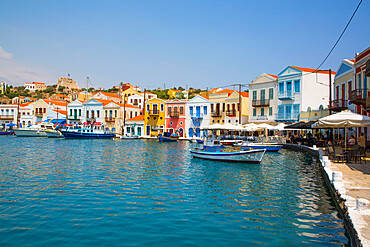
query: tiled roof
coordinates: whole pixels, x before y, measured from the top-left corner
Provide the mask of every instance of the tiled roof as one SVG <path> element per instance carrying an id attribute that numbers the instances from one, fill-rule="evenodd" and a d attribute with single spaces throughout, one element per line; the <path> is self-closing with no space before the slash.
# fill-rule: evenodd
<path id="1" fill-rule="evenodd" d="M 59 114 L 66 115 L 67 115 L 67 111 L 59 110 L 58 111 L 54 110 L 53 111 Z"/>
<path id="2" fill-rule="evenodd" d="M 98 99 L 94 98 L 96 100 L 104 104 L 102 105 L 104 106 L 110 103 L 114 103 L 117 104 L 117 103 L 111 100 Z"/>
<path id="3" fill-rule="evenodd" d="M 99 92 L 108 97 L 120 98 L 116 93 L 112 93 L 99 91 Z"/>
<path id="4" fill-rule="evenodd" d="M 241 92 L 242 97 L 249 97 L 249 92 Z"/>
<path id="5" fill-rule="evenodd" d="M 63 101 L 56 100 L 52 99 L 44 99 L 44 103 L 45 102 L 48 104 L 52 103 L 51 104 L 53 105 L 66 106 L 66 103 Z"/>
<path id="6" fill-rule="evenodd" d="M 294 66 L 289 66 L 291 67 L 304 72 L 312 72 L 316 71 L 316 72 L 316 73 L 329 74 L 329 71 L 322 71 L 318 70 L 318 71 L 315 70 L 317 69 L 306 68 Z M 332 71 L 331 74 L 334 75 L 337 73 L 334 71 Z"/>
<path id="7" fill-rule="evenodd" d="M 137 109 L 141 109 L 138 107 L 134 106 L 130 104 L 125 104 L 125 105 L 121 103 L 119 103 L 117 104 L 121 107 L 132 108 Z"/>
<path id="8" fill-rule="evenodd" d="M 266 73 L 268 75 L 277 79 L 279 77 L 276 75 L 268 74 Z"/>
<path id="9" fill-rule="evenodd" d="M 126 122 L 129 121 L 144 121 L 144 115 L 139 115 L 137 116 L 126 120 Z"/>
<path id="10" fill-rule="evenodd" d="M 221 94 L 228 93 L 226 94 L 230 95 L 236 90 L 227 89 L 223 89 L 223 90 L 216 92 L 212 92 L 212 94 Z"/>

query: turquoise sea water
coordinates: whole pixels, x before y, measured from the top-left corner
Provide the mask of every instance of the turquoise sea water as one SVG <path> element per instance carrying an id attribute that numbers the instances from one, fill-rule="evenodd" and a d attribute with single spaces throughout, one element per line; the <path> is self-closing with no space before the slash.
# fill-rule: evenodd
<path id="1" fill-rule="evenodd" d="M 154 140 L 72 140 L 37 138 L 0 137 L 0 246 L 211 246 L 295 246 L 299 245 L 316 246 L 348 245 L 342 221 L 335 210 L 313 158 L 300 152 L 282 150 L 278 153 L 266 154 L 261 164 L 246 164 L 215 162 L 191 158 L 188 149 L 192 146 L 188 142 L 160 143 Z"/>

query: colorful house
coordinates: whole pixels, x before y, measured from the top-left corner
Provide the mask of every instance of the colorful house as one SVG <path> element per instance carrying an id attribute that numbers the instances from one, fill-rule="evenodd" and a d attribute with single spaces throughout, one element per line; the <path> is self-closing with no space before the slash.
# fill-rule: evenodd
<path id="1" fill-rule="evenodd" d="M 159 134 L 163 133 L 165 129 L 165 106 L 166 102 L 163 100 L 158 98 L 154 98 L 145 102 L 145 118 L 144 122 L 145 126 L 145 136 L 156 136 Z"/>
<path id="2" fill-rule="evenodd" d="M 44 90 L 46 89 L 46 87 L 45 83 L 39 82 L 35 82 L 29 83 L 25 82 L 24 85 L 26 90 L 28 89 L 29 91 Z"/>
<path id="3" fill-rule="evenodd" d="M 166 103 L 166 118 L 165 116 L 166 122 L 166 131 L 171 133 L 172 134 L 176 134 L 180 137 L 186 137 L 185 128 L 186 116 L 185 111 L 186 113 L 186 108 L 187 100 L 180 100 L 174 99 L 176 100 L 167 100 Z"/>
<path id="4" fill-rule="evenodd" d="M 187 138 L 199 137 L 203 137 L 205 133 L 201 129 L 205 126 L 210 125 L 210 103 L 208 99 L 204 97 L 198 95 L 188 101 L 186 105 L 185 116 L 185 131 Z"/>
<path id="5" fill-rule="evenodd" d="M 123 103 L 123 99 L 120 97 L 118 93 L 111 93 L 107 92 L 99 91 L 90 98 L 98 99 L 107 100 L 113 101 L 117 103 Z"/>
<path id="6" fill-rule="evenodd" d="M 144 116 L 142 115 L 138 115 L 138 116 L 131 118 L 127 119 L 125 122 L 124 131 L 123 135 L 132 136 L 136 135 L 140 137 L 143 137 L 144 135 Z"/>
<path id="7" fill-rule="evenodd" d="M 211 113 L 210 124 L 214 124 L 218 123 L 219 124 L 223 124 L 225 123 L 226 111 L 226 106 L 225 99 L 227 99 L 234 91 L 235 90 L 227 89 L 222 89 L 224 90 L 216 91 L 214 92 L 209 94 L 210 107 Z"/>
<path id="8" fill-rule="evenodd" d="M 226 108 L 225 119 L 225 123 L 235 125 L 248 123 L 249 109 L 249 93 L 247 92 L 241 92 L 240 95 L 238 91 L 234 91 L 229 97 L 225 99 Z"/>

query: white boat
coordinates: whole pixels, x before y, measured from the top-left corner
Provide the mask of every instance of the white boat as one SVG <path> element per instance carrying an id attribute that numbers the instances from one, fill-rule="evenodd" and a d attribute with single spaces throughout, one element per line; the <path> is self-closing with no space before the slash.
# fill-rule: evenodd
<path id="1" fill-rule="evenodd" d="M 281 144 L 275 143 L 256 143 L 248 142 L 244 142 L 242 143 L 238 143 L 234 144 L 235 147 L 239 147 L 243 150 L 244 149 L 264 149 L 268 152 L 277 152 L 283 147 Z"/>
<path id="2" fill-rule="evenodd" d="M 265 149 L 247 150 L 233 149 L 225 149 L 221 144 L 219 140 L 211 140 L 207 139 L 204 144 L 203 149 L 195 149 L 190 151 L 193 157 L 203 159 L 219 161 L 236 162 L 255 163 L 259 164 L 261 162 L 264 155 L 266 151 Z"/>
<path id="3" fill-rule="evenodd" d="M 137 139 L 140 137 L 138 135 L 128 136 L 130 135 L 126 135 L 124 136 L 120 136 L 120 139 Z"/>
<path id="4" fill-rule="evenodd" d="M 26 127 L 17 129 L 14 129 L 14 131 L 17 137 L 46 137 L 46 136 L 45 130 L 53 130 L 53 124 L 47 123 L 40 123 Z"/>
<path id="5" fill-rule="evenodd" d="M 45 133 L 48 138 L 62 138 L 64 137 L 62 133 L 60 131 L 54 130 L 45 130 Z"/>

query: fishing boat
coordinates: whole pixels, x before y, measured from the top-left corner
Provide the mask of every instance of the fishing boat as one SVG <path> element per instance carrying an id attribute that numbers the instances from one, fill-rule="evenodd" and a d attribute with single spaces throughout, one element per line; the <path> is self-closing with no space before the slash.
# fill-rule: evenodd
<path id="1" fill-rule="evenodd" d="M 179 138 L 179 137 L 175 135 L 170 133 L 171 132 L 164 132 L 163 134 L 159 134 L 158 137 L 158 141 L 161 142 L 176 142 Z"/>
<path id="2" fill-rule="evenodd" d="M 261 162 L 266 150 L 265 149 L 247 150 L 240 150 L 240 148 L 227 149 L 223 146 L 219 140 L 210 140 L 208 139 L 204 141 L 203 149 L 195 149 L 190 151 L 193 157 L 198 158 L 210 160 L 220 161 L 235 162 L 254 163 L 258 164 Z"/>
<path id="3" fill-rule="evenodd" d="M 56 130 L 45 130 L 45 133 L 48 138 L 62 138 L 64 137 L 62 133 L 60 131 Z"/>
<path id="4" fill-rule="evenodd" d="M 282 147 L 283 146 L 277 143 L 256 143 L 248 142 L 244 142 L 242 143 L 237 143 L 233 145 L 236 147 L 240 147 L 242 151 L 243 150 L 260 149 L 264 149 L 268 152 L 278 152 Z"/>
<path id="5" fill-rule="evenodd" d="M 116 137 L 115 133 L 112 133 L 104 130 L 104 126 L 100 123 L 88 124 L 84 124 L 72 126 L 70 125 L 65 125 L 61 132 L 65 139 L 110 139 Z"/>
<path id="6" fill-rule="evenodd" d="M 46 130 L 53 130 L 53 124 L 44 122 L 40 123 L 37 123 L 37 124 L 22 128 L 15 129 L 14 131 L 17 137 L 46 137 L 45 129 Z"/>

